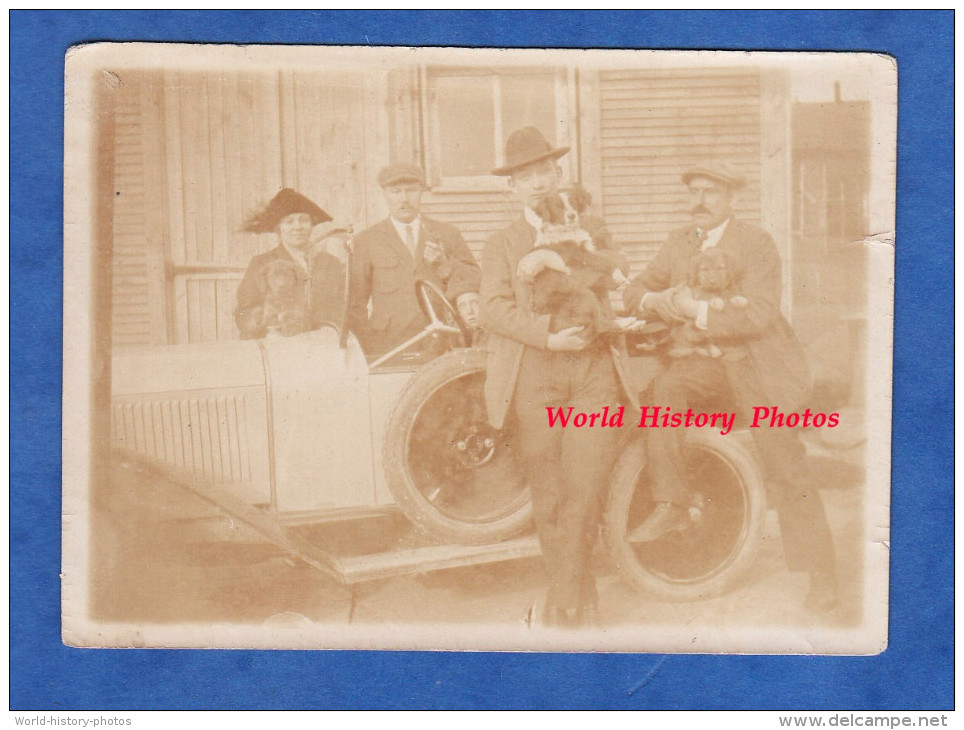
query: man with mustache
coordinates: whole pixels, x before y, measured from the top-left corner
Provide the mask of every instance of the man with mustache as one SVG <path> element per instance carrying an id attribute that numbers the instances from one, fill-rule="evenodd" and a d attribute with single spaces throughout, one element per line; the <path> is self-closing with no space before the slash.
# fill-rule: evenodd
<path id="1" fill-rule="evenodd" d="M 780 310 L 782 273 L 779 254 L 771 236 L 760 228 L 732 217 L 735 192 L 746 184 L 743 175 L 727 163 L 710 161 L 681 175 L 690 197 L 693 225 L 673 232 L 643 273 L 636 277 L 624 293 L 625 304 L 644 319 L 660 318 L 669 323 L 692 322 L 714 342 L 744 346 L 738 359 L 692 356 L 670 360 L 665 369 L 654 381 L 644 402 L 667 406 L 677 413 L 702 402 L 725 399 L 733 403 L 744 426 L 754 405 L 775 405 L 785 412 L 801 411 L 808 405 L 809 377 L 804 353 Z M 817 487 L 809 477 L 805 449 L 795 428 L 761 428 L 750 429 L 766 473 L 769 494 L 778 512 L 788 569 L 810 573 L 810 589 L 804 604 L 818 613 L 832 609 L 838 600 L 832 537 Z M 652 467 L 654 511 L 627 539 L 635 542 L 653 542 L 670 532 L 686 530 L 692 523 L 682 455 L 682 429 L 653 429 L 648 432 L 648 453 Z M 715 246 L 729 254 L 736 291 L 747 300 L 747 307 L 727 307 L 719 312 L 692 297 L 686 285 L 694 255 Z"/>
<path id="2" fill-rule="evenodd" d="M 457 227 L 421 215 L 421 202 L 425 187 L 425 174 L 417 165 L 402 162 L 386 166 L 377 176 L 389 210 L 389 217 L 356 235 L 351 271 L 351 294 L 349 326 L 359 339 L 368 358 L 373 359 L 389 351 L 420 332 L 428 322 L 418 304 L 415 291 L 415 279 L 425 279 L 438 285 L 457 308 L 470 329 L 478 326 L 478 299 L 480 268 Z"/>

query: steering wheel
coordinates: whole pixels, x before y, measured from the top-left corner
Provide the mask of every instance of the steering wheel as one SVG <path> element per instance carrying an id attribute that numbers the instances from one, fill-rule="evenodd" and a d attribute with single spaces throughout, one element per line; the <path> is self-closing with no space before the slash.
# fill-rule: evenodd
<path id="1" fill-rule="evenodd" d="M 449 301 L 439 286 L 428 280 L 418 278 L 415 282 L 415 289 L 416 297 L 423 311 L 430 321 L 426 329 L 456 334 L 460 336 L 463 347 L 470 347 L 472 339 L 470 331 L 464 322 L 456 307 Z M 433 301 L 441 304 L 441 316 L 440 316 Z"/>

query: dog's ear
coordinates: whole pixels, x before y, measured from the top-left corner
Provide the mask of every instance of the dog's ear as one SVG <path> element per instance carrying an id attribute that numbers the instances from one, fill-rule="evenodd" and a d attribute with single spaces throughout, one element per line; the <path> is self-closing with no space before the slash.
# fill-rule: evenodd
<path id="1" fill-rule="evenodd" d="M 587 211 L 592 202 L 592 195 L 579 182 L 575 182 L 572 186 L 568 194 L 568 199 L 571 206 L 581 215 Z"/>

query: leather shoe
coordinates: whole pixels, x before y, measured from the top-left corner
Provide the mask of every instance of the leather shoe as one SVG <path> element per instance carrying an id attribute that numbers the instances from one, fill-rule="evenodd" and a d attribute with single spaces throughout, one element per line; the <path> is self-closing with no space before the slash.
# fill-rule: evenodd
<path id="1" fill-rule="evenodd" d="M 837 604 L 838 596 L 836 578 L 832 573 L 822 572 L 815 572 L 810 575 L 810 587 L 804 603 L 808 610 L 818 613 L 825 613 L 831 611 Z"/>
<path id="2" fill-rule="evenodd" d="M 669 532 L 684 530 L 690 525 L 689 512 L 682 507 L 668 502 L 660 502 L 643 523 L 631 531 L 626 538 L 629 542 L 643 543 L 656 541 Z"/>

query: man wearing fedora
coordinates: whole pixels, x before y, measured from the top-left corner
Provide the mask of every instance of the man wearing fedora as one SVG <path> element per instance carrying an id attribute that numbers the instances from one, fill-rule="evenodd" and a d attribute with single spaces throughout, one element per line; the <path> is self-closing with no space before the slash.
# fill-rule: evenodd
<path id="1" fill-rule="evenodd" d="M 438 285 L 452 303 L 456 305 L 469 327 L 476 327 L 480 268 L 457 227 L 421 215 L 421 201 L 425 186 L 425 175 L 421 168 L 411 163 L 400 162 L 385 167 L 377 176 L 389 209 L 389 217 L 357 234 L 351 269 L 350 327 L 356 334 L 370 360 L 389 351 L 421 331 L 428 322 L 418 304 L 415 291 L 415 279 L 425 279 Z"/>
<path id="2" fill-rule="evenodd" d="M 244 224 L 243 231 L 260 234 L 273 233 L 278 236 L 278 245 L 268 252 L 254 256 L 250 262 L 237 292 L 237 304 L 234 314 L 242 339 L 264 338 L 268 329 L 263 318 L 266 293 L 265 273 L 271 263 L 277 261 L 289 262 L 295 266 L 305 285 L 305 298 L 310 316 L 309 329 L 315 329 L 325 321 L 340 323 L 344 286 L 344 268 L 338 258 L 326 250 L 322 242 L 333 236 L 344 235 L 344 230 L 334 224 L 331 216 L 307 197 L 290 188 L 284 188 L 259 212 Z"/>
<path id="3" fill-rule="evenodd" d="M 547 407 L 590 412 L 625 401 L 635 402 L 627 357 L 602 337 L 587 343 L 577 326 L 550 333 L 549 316 L 533 313 L 528 286 L 516 275 L 520 260 L 532 250 L 544 223 L 535 211 L 546 197 L 559 191 L 562 171 L 556 161 L 568 152 L 568 147 L 553 148 L 538 129 L 528 126 L 513 133 L 506 142 L 505 165 L 492 172 L 505 177 L 524 207 L 522 215 L 506 228 L 493 234 L 485 244 L 482 263 L 481 314 L 483 329 L 488 333 L 485 399 L 489 421 L 494 428 L 510 427 L 515 434 L 515 445 L 531 491 L 536 525 L 548 578 L 548 589 L 542 619 L 551 626 L 574 627 L 593 621 L 598 600 L 591 562 L 605 487 L 614 460 L 617 428 L 567 429 L 548 425 Z M 599 252 L 625 268 L 625 261 L 606 235 L 598 235 Z"/>
<path id="4" fill-rule="evenodd" d="M 710 161 L 684 172 L 681 180 L 688 188 L 693 225 L 673 232 L 652 261 L 624 292 L 625 305 L 645 319 L 661 318 L 669 323 L 691 322 L 714 341 L 743 345 L 739 359 L 694 356 L 672 359 L 652 384 L 648 402 L 680 412 L 697 402 L 724 399 L 734 404 L 744 426 L 753 406 L 776 406 L 783 412 L 803 411 L 809 395 L 809 376 L 804 352 L 780 310 L 782 273 L 779 254 L 771 236 L 758 227 L 733 217 L 733 203 L 736 192 L 745 185 L 745 177 L 726 162 Z M 804 602 L 812 611 L 828 611 L 836 604 L 837 592 L 832 537 L 818 489 L 808 475 L 805 448 L 794 428 L 750 428 L 765 470 L 769 494 L 778 512 L 787 563 L 790 570 L 810 573 L 810 589 Z M 639 542 L 653 542 L 669 532 L 688 529 L 691 519 L 682 458 L 683 429 L 657 428 L 648 430 L 648 453 L 652 467 L 654 511 L 627 539 Z M 693 257 L 713 246 L 726 252 L 738 291 L 746 300 L 746 307 L 726 307 L 720 311 L 692 298 L 686 285 Z"/>

